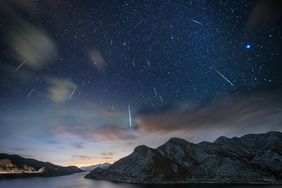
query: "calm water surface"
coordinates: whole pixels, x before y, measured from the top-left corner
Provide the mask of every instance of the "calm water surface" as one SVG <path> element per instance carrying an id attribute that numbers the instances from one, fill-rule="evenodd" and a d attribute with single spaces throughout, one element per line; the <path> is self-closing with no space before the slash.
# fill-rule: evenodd
<path id="1" fill-rule="evenodd" d="M 91 180 L 83 178 L 86 173 L 81 173 L 73 175 L 47 178 L 30 178 L 26 179 L 4 180 L 0 180 L 0 188 L 143 188 L 147 187 L 152 188 L 186 188 L 184 187 L 191 188 L 282 188 L 282 186 L 265 186 L 259 185 L 261 186 L 245 185 L 190 185 L 168 185 L 170 186 L 160 185 L 148 186 L 138 185 L 119 183 L 115 183 L 103 181 L 99 181 Z"/>

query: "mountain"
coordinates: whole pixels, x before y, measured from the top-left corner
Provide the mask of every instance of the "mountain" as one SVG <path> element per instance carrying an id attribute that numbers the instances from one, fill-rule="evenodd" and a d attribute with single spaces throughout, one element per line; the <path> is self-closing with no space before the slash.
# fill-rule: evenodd
<path id="1" fill-rule="evenodd" d="M 34 159 L 29 159 L 16 155 L 0 154 L 0 178 L 13 178 L 22 177 L 53 176 L 67 175 L 75 173 L 82 172 L 82 170 L 74 166 L 64 167 L 52 164 L 53 163 L 38 161 Z"/>
<path id="2" fill-rule="evenodd" d="M 107 168 L 112 164 L 108 163 L 104 163 L 102 164 L 93 165 L 89 166 L 81 167 L 82 170 L 87 171 L 91 171 L 97 168 L 107 169 L 105 168 Z"/>
<path id="3" fill-rule="evenodd" d="M 229 138 L 225 137 L 220 137 L 213 142 L 202 142 L 198 144 L 191 143 L 179 138 L 172 138 L 163 145 L 155 149 L 150 148 L 144 145 L 136 147 L 130 155 L 121 159 L 113 164 L 107 169 L 96 168 L 87 175 L 86 178 L 98 180 L 105 180 L 121 182 L 142 183 L 243 183 L 266 184 L 282 184 L 282 133 L 278 132 L 270 132 L 265 134 L 250 134 L 240 137 Z"/>

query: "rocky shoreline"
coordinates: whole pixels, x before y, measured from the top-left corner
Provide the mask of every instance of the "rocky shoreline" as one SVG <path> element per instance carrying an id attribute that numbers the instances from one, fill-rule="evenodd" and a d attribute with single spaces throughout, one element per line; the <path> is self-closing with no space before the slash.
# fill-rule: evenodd
<path id="1" fill-rule="evenodd" d="M 24 158 L 18 155 L 0 154 L 0 179 L 12 179 L 19 178 L 40 177 L 48 177 L 59 176 L 68 175 L 76 173 L 82 172 L 84 171 L 79 168 L 74 166 L 70 166 L 66 167 L 56 165 L 48 162 L 44 162 L 33 159 L 30 159 Z"/>
<path id="2" fill-rule="evenodd" d="M 121 159 L 113 164 L 107 169 L 96 168 L 84 177 L 96 180 L 105 180 L 117 182 L 135 183 L 142 184 L 186 184 L 190 183 L 197 184 L 201 183 L 224 184 L 282 184 L 282 133 L 278 132 L 270 132 L 265 134 L 251 134 L 243 136 L 239 138 L 236 137 L 232 138 L 220 137 L 213 142 L 202 142 L 198 144 L 190 143 L 183 139 L 173 138 L 163 145 L 155 149 L 144 146 L 137 146 L 131 155 Z"/>

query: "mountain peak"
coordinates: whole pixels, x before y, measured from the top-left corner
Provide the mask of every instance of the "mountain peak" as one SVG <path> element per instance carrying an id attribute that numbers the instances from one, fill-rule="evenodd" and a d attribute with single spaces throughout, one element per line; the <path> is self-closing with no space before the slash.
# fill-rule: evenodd
<path id="1" fill-rule="evenodd" d="M 179 138 L 171 138 L 163 145 L 155 149 L 150 148 L 144 145 L 136 147 L 133 153 L 126 157 L 121 159 L 113 164 L 110 168 L 102 171 L 97 171 L 93 170 L 86 178 L 124 182 L 141 183 L 179 183 L 237 183 L 282 183 L 282 154 L 282 134 L 278 132 L 271 132 L 263 134 L 251 134 L 240 137 L 229 138 L 225 137 L 219 137 L 215 142 L 211 142 L 195 144 L 191 143 Z"/>
<path id="2" fill-rule="evenodd" d="M 152 150 L 153 149 L 145 145 L 140 145 L 138 146 L 134 149 L 134 152 L 143 152 L 141 153 L 148 151 Z"/>
<path id="3" fill-rule="evenodd" d="M 226 142 L 230 140 L 231 139 L 225 136 L 221 136 L 217 138 L 214 142 L 215 143 L 221 143 Z"/>
<path id="4" fill-rule="evenodd" d="M 187 144 L 189 143 L 192 144 L 184 139 L 175 137 L 173 137 L 169 139 L 167 143 L 178 144 Z"/>

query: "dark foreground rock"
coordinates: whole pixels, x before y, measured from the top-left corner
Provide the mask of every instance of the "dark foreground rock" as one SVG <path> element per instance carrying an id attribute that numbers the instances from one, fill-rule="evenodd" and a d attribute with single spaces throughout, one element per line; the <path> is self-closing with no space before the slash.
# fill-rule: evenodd
<path id="1" fill-rule="evenodd" d="M 82 170 L 90 172 L 91 171 L 97 168 L 107 169 L 111 164 L 109 163 L 102 163 L 104 164 L 100 164 L 88 166 L 80 167 Z"/>
<path id="2" fill-rule="evenodd" d="M 221 137 L 213 142 L 202 142 L 198 144 L 194 144 L 182 139 L 172 138 L 165 144 L 155 149 L 150 148 L 146 146 L 138 146 L 133 153 L 126 157 L 121 159 L 113 164 L 107 169 L 98 168 L 90 172 L 86 177 L 90 179 L 137 183 L 237 183 L 272 184 L 282 184 L 282 133 L 278 132 L 270 132 L 265 134 L 251 134 L 243 136 L 239 138 L 236 137 L 232 138 Z"/>
<path id="3" fill-rule="evenodd" d="M 68 175 L 80 172 L 82 172 L 82 170 L 81 169 L 74 166 L 64 167 L 52 164 L 53 163 L 46 162 L 36 161 L 38 160 L 24 158 L 20 156 L 16 155 L 0 154 L 0 179 L 13 178 L 37 177 L 46 177 L 55 176 Z"/>

